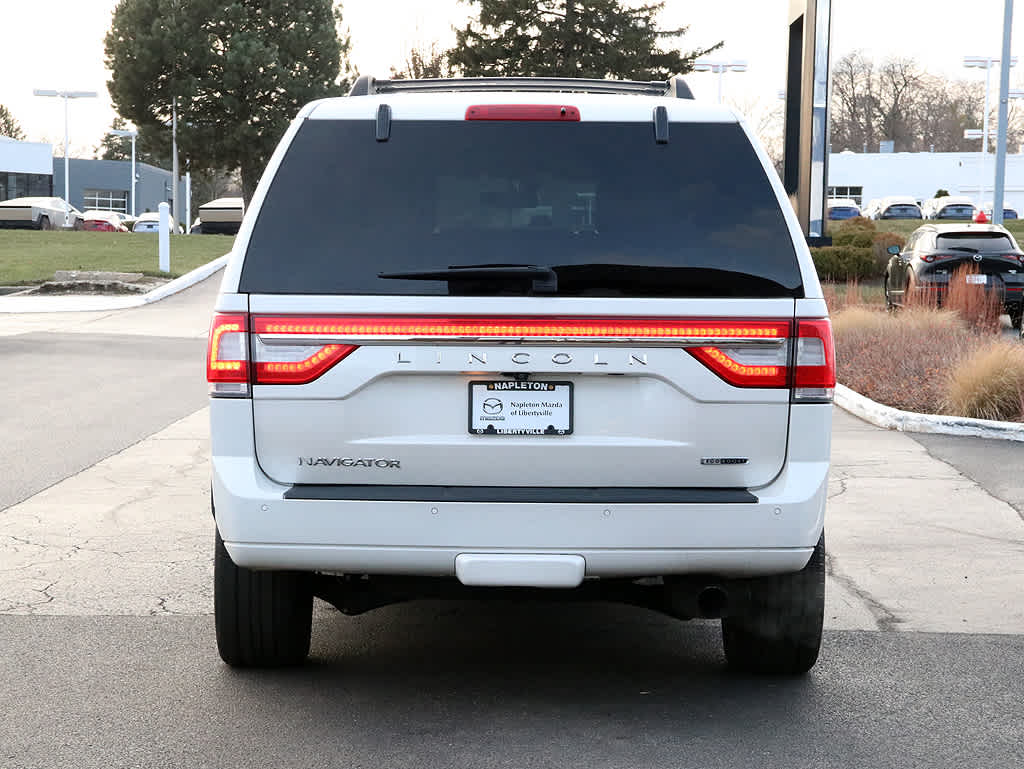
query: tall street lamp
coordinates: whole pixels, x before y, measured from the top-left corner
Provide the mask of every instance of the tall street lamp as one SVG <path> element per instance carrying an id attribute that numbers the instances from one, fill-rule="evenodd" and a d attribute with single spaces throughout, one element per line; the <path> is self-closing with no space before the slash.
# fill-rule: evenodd
<path id="1" fill-rule="evenodd" d="M 965 56 L 963 60 L 963 66 L 967 68 L 980 68 L 986 71 L 981 154 L 979 160 L 981 179 L 979 186 L 979 206 L 982 205 L 982 199 L 984 195 L 984 184 L 986 161 L 989 139 L 989 101 L 990 79 L 991 70 L 1000 63 L 999 57 Z M 1009 67 L 1017 66 L 1017 57 L 1011 57 Z"/>
<path id="2" fill-rule="evenodd" d="M 721 103 L 723 96 L 723 84 L 725 71 L 743 72 L 747 71 L 748 66 L 746 61 L 739 60 L 733 61 L 698 59 L 694 63 L 693 70 L 701 72 L 708 71 L 718 74 L 718 102 Z"/>
<path id="3" fill-rule="evenodd" d="M 64 228 L 68 227 L 70 214 L 69 209 L 70 204 L 69 197 L 69 141 L 68 118 L 68 103 L 69 99 L 88 98 L 97 98 L 97 91 L 84 91 L 41 89 L 34 89 L 32 93 L 36 96 L 64 98 L 65 127 L 64 150 L 64 159 L 65 171 L 64 175 L 65 185 L 64 199 L 65 205 L 65 215 Z"/>
<path id="4" fill-rule="evenodd" d="M 131 216 L 136 217 L 136 140 L 139 132 L 136 129 L 130 130 L 112 129 L 108 132 L 113 135 L 124 137 L 131 137 Z"/>

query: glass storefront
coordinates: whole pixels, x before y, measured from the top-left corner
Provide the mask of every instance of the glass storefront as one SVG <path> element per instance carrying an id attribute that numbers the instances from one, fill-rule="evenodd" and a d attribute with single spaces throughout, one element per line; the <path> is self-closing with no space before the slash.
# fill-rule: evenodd
<path id="1" fill-rule="evenodd" d="M 37 174 L 15 173 L 0 171 L 0 201 L 24 197 L 52 197 L 52 176 L 47 174 Z"/>

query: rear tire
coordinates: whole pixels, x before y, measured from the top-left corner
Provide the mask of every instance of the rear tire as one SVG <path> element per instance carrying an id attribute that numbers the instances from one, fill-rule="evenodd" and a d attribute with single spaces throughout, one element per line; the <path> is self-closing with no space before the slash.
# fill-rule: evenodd
<path id="1" fill-rule="evenodd" d="M 215 622 L 218 650 L 223 661 L 234 667 L 276 667 L 302 664 L 307 657 L 310 644 L 312 612 L 312 575 L 304 572 L 272 571 L 257 571 L 238 566 L 231 560 L 218 530 L 215 543 Z"/>
<path id="2" fill-rule="evenodd" d="M 729 666 L 739 671 L 780 675 L 798 675 L 807 672 L 816 663 L 821 643 L 824 611 L 825 549 L 824 531 L 807 565 L 799 572 L 757 580 L 752 590 L 750 607 L 743 615 L 725 617 L 722 621 L 723 646 Z"/>
<path id="3" fill-rule="evenodd" d="M 1024 316 L 1020 311 L 1015 313 L 1010 313 L 1009 315 L 1011 323 L 1012 328 L 1018 330 L 1022 330 L 1022 320 L 1024 320 Z"/>

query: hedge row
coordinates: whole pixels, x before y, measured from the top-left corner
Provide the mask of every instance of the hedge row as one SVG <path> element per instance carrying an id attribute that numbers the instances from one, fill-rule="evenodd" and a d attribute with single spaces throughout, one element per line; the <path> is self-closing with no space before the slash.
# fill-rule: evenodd
<path id="1" fill-rule="evenodd" d="M 890 245 L 904 246 L 905 238 L 894 232 L 877 232 L 874 221 L 859 217 L 844 222 L 833 237 L 833 246 L 811 248 L 813 260 L 820 279 L 827 281 L 869 280 L 883 277 L 891 255 L 886 251 Z"/>

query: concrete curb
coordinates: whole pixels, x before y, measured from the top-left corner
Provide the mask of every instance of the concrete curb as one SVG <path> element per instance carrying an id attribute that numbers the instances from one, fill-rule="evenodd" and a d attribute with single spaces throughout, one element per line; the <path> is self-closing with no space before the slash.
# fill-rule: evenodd
<path id="1" fill-rule="evenodd" d="M 230 254 L 226 254 L 144 294 L 109 296 L 86 295 L 54 296 L 37 295 L 0 297 L 0 314 L 9 313 L 79 312 L 84 311 L 107 311 L 133 308 L 159 301 L 188 288 L 206 279 L 225 266 Z"/>
<path id="2" fill-rule="evenodd" d="M 835 404 L 852 414 L 880 427 L 903 432 L 916 432 L 1008 440 L 1024 442 L 1024 423 L 1006 422 L 910 412 L 899 410 L 876 402 L 838 383 L 835 389 Z"/>

